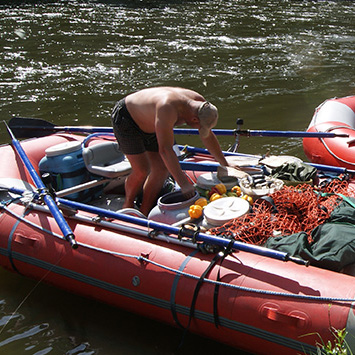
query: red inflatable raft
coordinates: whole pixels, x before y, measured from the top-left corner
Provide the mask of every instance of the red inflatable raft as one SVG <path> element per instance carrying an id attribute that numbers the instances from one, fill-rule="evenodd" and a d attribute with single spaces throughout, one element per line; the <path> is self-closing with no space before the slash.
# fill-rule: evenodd
<path id="1" fill-rule="evenodd" d="M 2 188 L 1 196 L 0 263 L 6 269 L 37 280 L 42 280 L 62 289 L 107 303 L 181 328 L 255 354 L 286 354 L 317 353 L 316 344 L 334 340 L 333 329 L 346 329 L 349 334 L 347 338 L 350 347 L 355 350 L 355 315 L 353 307 L 355 299 L 355 284 L 353 276 L 299 264 L 272 250 L 243 243 L 231 245 L 229 240 L 194 231 L 177 233 L 174 226 L 147 220 L 140 216 L 117 211 L 108 205 L 104 208 L 96 206 L 91 200 L 90 204 L 75 201 L 77 192 L 71 191 L 72 200 L 53 197 L 75 238 L 75 248 L 68 242 L 53 215 L 43 201 L 45 190 L 35 189 L 32 177 L 13 145 L 2 145 L 0 149 L 0 181 Z M 68 166 L 75 167 L 71 150 L 73 145 L 83 140 L 82 136 L 62 133 L 49 136 L 22 141 L 21 146 L 30 164 L 34 167 L 35 173 L 40 174 L 39 166 L 48 164 L 47 158 L 54 154 L 51 148 L 60 146 L 67 151 Z M 207 245 L 222 245 L 232 246 L 233 252 L 222 256 L 214 252 L 206 253 L 203 241 L 207 241 Z M 77 175 L 66 172 L 68 179 L 75 179 Z M 198 154 L 190 162 L 203 160 Z"/>
<path id="2" fill-rule="evenodd" d="M 327 100 L 316 108 L 313 118 L 308 128 L 308 132 L 331 132 L 339 134 L 347 134 L 348 138 L 341 137 L 333 138 L 322 138 L 316 139 L 304 138 L 303 143 L 304 151 L 309 160 L 314 163 L 325 164 L 344 167 L 353 170 L 355 169 L 355 95 L 342 98 L 335 98 Z"/>

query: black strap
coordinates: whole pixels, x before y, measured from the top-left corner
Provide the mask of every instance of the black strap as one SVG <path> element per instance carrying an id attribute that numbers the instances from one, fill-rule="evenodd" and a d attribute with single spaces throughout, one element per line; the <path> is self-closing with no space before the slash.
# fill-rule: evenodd
<path id="1" fill-rule="evenodd" d="M 188 328 L 189 328 L 191 321 L 191 320 L 194 316 L 195 307 L 198 295 L 199 292 L 204 280 L 207 275 L 212 269 L 223 255 L 221 252 L 220 252 L 215 255 L 215 256 L 211 261 L 209 265 L 204 272 L 200 277 L 197 284 L 193 295 L 192 302 L 190 307 L 189 320 L 187 327 Z"/>
<path id="2" fill-rule="evenodd" d="M 195 289 L 192 300 L 190 308 L 189 317 L 188 323 L 184 331 L 180 345 L 180 347 L 181 347 L 184 341 L 185 336 L 189 329 L 191 322 L 191 321 L 194 316 L 195 307 L 197 299 L 199 292 L 204 280 L 207 275 L 212 269 L 216 264 L 221 257 L 223 257 L 223 252 L 218 252 L 211 261 L 209 265 L 200 277 L 196 286 Z"/>
<path id="3" fill-rule="evenodd" d="M 218 328 L 220 324 L 218 312 L 218 302 L 219 290 L 220 286 L 219 281 L 221 280 L 220 275 L 220 268 L 218 269 L 217 278 L 217 282 L 215 285 L 214 293 L 213 306 L 214 321 L 216 328 Z M 228 254 L 230 254 L 232 247 L 234 243 L 234 239 L 232 238 L 230 242 L 223 252 L 223 255 L 220 260 L 220 265 L 221 267 L 223 261 Z"/>

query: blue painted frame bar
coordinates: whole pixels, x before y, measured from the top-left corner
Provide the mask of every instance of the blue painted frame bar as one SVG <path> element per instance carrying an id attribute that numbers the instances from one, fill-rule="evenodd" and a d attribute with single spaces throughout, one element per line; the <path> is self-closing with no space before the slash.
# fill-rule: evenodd
<path id="1" fill-rule="evenodd" d="M 231 241 L 232 240 L 228 239 L 204 233 L 198 232 L 191 235 L 189 233 L 185 235 L 181 235 L 182 231 L 181 228 L 174 227 L 163 223 L 157 222 L 143 218 L 132 216 L 117 212 L 111 211 L 82 203 L 60 198 L 56 199 L 64 205 L 76 209 L 92 213 L 97 215 L 119 220 L 157 230 L 170 234 L 179 235 L 186 237 L 195 238 L 196 241 L 200 241 L 209 244 L 224 247 L 228 247 Z M 305 265 L 308 266 L 308 262 L 299 258 L 293 257 L 286 253 L 262 247 L 235 241 L 231 244 L 233 249 L 248 252 L 267 257 L 284 261 L 291 261 L 301 265 Z"/>
<path id="2" fill-rule="evenodd" d="M 75 240 L 75 237 L 72 231 L 67 222 L 60 211 L 54 200 L 48 192 L 46 187 L 37 173 L 18 140 L 17 140 L 5 121 L 4 122 L 9 134 L 10 134 L 14 148 L 24 164 L 36 186 L 39 190 L 39 192 L 43 197 L 43 199 L 57 223 L 62 232 L 65 239 L 69 242 L 73 249 L 76 249 L 78 246 Z"/>

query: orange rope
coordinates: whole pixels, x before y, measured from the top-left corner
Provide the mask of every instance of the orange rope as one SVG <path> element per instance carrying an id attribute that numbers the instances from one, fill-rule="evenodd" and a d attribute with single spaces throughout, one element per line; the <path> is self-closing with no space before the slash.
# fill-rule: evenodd
<path id="1" fill-rule="evenodd" d="M 303 231 L 307 233 L 310 243 L 311 241 L 311 232 L 317 226 L 323 223 L 329 218 L 331 213 L 341 200 L 335 193 L 355 197 L 355 189 L 349 186 L 348 181 L 333 180 L 323 188 L 319 188 L 306 184 L 295 186 L 286 186 L 282 189 L 270 195 L 274 202 L 277 212 L 272 212 L 272 206 L 264 200 L 260 199 L 256 200 L 253 206 L 252 212 L 240 218 L 232 220 L 221 226 L 209 230 L 210 233 L 236 239 L 236 240 L 256 245 L 262 245 L 270 236 L 281 235 L 289 235 Z M 317 192 L 326 193 L 330 195 L 322 196 Z"/>

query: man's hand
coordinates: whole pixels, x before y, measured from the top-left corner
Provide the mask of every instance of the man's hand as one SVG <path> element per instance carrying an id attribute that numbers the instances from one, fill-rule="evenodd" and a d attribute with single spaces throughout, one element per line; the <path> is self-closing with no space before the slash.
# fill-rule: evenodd
<path id="1" fill-rule="evenodd" d="M 182 187 L 181 186 L 181 190 L 183 195 L 186 200 L 190 199 L 195 196 L 196 192 L 196 191 L 193 185 L 189 183 Z"/>

